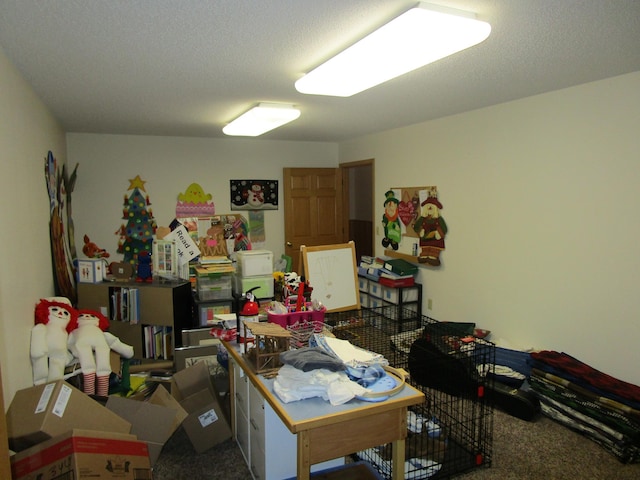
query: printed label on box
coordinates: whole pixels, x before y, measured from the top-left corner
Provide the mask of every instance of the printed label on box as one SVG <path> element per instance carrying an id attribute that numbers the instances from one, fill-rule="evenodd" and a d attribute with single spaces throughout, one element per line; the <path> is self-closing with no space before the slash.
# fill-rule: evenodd
<path id="1" fill-rule="evenodd" d="M 56 400 L 54 407 L 52 411 L 54 414 L 60 417 L 63 417 L 65 410 L 71 395 L 72 391 L 70 387 L 66 385 L 62 385 L 61 389 Z"/>
<path id="2" fill-rule="evenodd" d="M 210 409 L 210 410 L 202 414 L 198 417 L 200 423 L 203 428 L 205 428 L 210 425 L 214 423 L 218 420 L 218 417 L 214 409 Z"/>
<path id="3" fill-rule="evenodd" d="M 44 412 L 46 409 L 54 389 L 55 385 L 54 382 L 46 385 L 42 393 L 34 413 L 38 414 Z"/>

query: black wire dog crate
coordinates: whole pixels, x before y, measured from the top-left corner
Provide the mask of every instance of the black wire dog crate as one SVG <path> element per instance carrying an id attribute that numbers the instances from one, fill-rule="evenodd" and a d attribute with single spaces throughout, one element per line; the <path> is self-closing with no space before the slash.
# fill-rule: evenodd
<path id="1" fill-rule="evenodd" d="M 493 420 L 493 404 L 485 393 L 490 389 L 493 376 L 487 374 L 494 368 L 495 347 L 492 343 L 472 337 L 455 323 L 439 322 L 424 315 L 410 331 L 399 331 L 397 319 L 409 317 L 408 313 L 398 311 L 398 306 L 386 306 L 378 308 L 329 313 L 325 317 L 325 323 L 336 337 L 348 340 L 354 345 L 384 355 L 391 366 L 406 370 L 410 376 L 408 383 L 425 393 L 426 401 L 409 409 L 407 421 L 408 429 L 405 447 L 405 479 L 443 479 L 452 477 L 478 467 L 490 467 L 492 458 Z M 391 444 L 355 453 L 357 459 L 369 461 L 385 478 L 391 478 Z"/>

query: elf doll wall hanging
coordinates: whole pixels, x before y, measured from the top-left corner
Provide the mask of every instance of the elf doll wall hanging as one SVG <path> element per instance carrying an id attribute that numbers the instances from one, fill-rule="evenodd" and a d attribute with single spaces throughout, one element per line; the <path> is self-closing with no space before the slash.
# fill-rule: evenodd
<path id="1" fill-rule="evenodd" d="M 386 248 L 390 246 L 394 250 L 398 250 L 401 239 L 401 229 L 398 211 L 398 202 L 393 190 L 389 190 L 385 193 L 384 210 L 382 221 L 384 228 L 384 237 L 382 240 L 382 245 Z"/>

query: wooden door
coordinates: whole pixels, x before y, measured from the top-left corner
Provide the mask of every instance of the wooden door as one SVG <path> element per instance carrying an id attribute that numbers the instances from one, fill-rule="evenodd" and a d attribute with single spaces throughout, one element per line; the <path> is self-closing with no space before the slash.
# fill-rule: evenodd
<path id="1" fill-rule="evenodd" d="M 342 191 L 342 179 L 341 168 L 284 168 L 283 179 L 285 230 L 285 254 L 292 258 L 292 270 L 300 274 L 302 267 L 300 263 L 300 245 L 312 246 L 337 244 L 345 241 L 343 218 Z"/>

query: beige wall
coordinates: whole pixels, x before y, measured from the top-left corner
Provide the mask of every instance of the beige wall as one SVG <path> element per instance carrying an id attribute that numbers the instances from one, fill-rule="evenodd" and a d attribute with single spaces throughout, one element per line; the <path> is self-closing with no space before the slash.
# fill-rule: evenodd
<path id="1" fill-rule="evenodd" d="M 640 334 L 640 255 L 637 248 L 640 235 L 640 76 L 639 72 L 345 142 L 340 145 L 340 162 L 376 158 L 375 219 L 382 218 L 384 193 L 391 186 L 437 185 L 443 208 L 441 213 L 449 228 L 440 269 L 421 269 L 426 313 L 440 320 L 473 321 L 516 346 L 562 350 L 608 373 L 640 385 L 640 349 L 636 343 Z M 376 236 L 377 254 L 382 254 L 381 235 Z M 426 310 L 427 299 L 432 299 L 433 310 Z"/>
<path id="2" fill-rule="evenodd" d="M 49 203 L 44 174 L 44 161 L 50 149 L 60 162 L 64 162 L 66 155 L 65 136 L 60 126 L 9 61 L 0 48 L 0 158 L 3 174 L 0 178 L 1 218 L 0 243 L 0 361 L 6 409 L 16 390 L 30 386 L 33 382 L 29 354 L 30 332 L 33 321 L 34 306 L 39 298 L 53 294 L 53 285 L 49 239 Z"/>
<path id="3" fill-rule="evenodd" d="M 212 193 L 216 214 L 231 213 L 229 179 L 274 179 L 280 182 L 280 201 L 282 201 L 282 180 L 284 167 L 337 167 L 338 148 L 336 143 L 270 141 L 255 139 L 223 139 L 77 134 L 69 134 L 67 138 L 69 165 L 78 164 L 79 177 L 73 204 L 76 244 L 81 246 L 84 234 L 119 260 L 123 257 L 116 253 L 119 236 L 114 234 L 122 223 L 122 211 L 124 196 L 128 192 L 129 180 L 139 174 L 144 181 L 157 225 L 166 226 L 174 219 L 177 197 L 193 182 L 199 183 L 206 193 Z M 266 241 L 261 247 L 274 252 L 274 258 L 279 258 L 284 252 L 284 225 L 283 210 L 281 205 L 278 210 L 264 210 Z M 248 211 L 236 211 L 244 215 L 248 218 Z"/>

